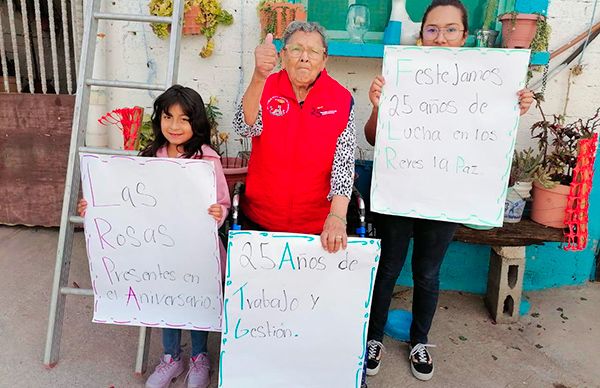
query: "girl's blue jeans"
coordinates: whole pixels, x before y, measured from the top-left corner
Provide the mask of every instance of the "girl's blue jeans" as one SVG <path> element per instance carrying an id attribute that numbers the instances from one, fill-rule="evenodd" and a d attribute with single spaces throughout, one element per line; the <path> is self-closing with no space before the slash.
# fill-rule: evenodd
<path id="1" fill-rule="evenodd" d="M 446 222 L 386 215 L 375 213 L 377 237 L 381 239 L 381 255 L 374 287 L 369 328 L 368 339 L 382 341 L 386 322 L 394 288 L 406 258 L 411 238 L 413 238 L 412 271 L 414 287 L 413 289 L 412 320 L 410 331 L 410 340 L 413 346 L 419 343 L 427 344 L 428 336 L 438 301 L 440 268 L 448 247 L 453 237 L 458 224 Z"/>
<path id="2" fill-rule="evenodd" d="M 181 351 L 181 338 L 182 330 L 178 329 L 170 329 L 164 328 L 162 331 L 162 337 L 164 353 L 171 355 L 173 359 L 179 359 Z M 192 346 L 192 351 L 191 356 L 194 357 L 202 353 L 207 353 L 207 345 L 208 331 L 202 331 L 190 330 Z"/>

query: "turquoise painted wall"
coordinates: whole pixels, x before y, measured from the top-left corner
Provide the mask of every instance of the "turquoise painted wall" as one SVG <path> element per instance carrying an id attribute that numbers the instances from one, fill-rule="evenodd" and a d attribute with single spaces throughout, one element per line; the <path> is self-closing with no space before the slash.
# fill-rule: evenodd
<path id="1" fill-rule="evenodd" d="M 528 246 L 526 252 L 526 260 L 524 282 L 524 291 L 538 290 L 564 286 L 580 285 L 595 278 L 595 258 L 600 238 L 600 174 L 596 174 L 594 178 L 593 187 L 590 198 L 589 221 L 589 242 L 587 248 L 580 252 L 572 252 L 563 250 L 558 243 L 551 243 L 540 246 Z M 490 246 L 477 245 L 455 242 L 450 246 L 441 269 L 440 286 L 442 290 L 457 290 L 479 294 L 486 293 Z M 412 286 L 412 273 L 408 258 L 397 284 Z M 597 172 L 600 165 L 600 158 L 597 158 L 595 166 Z M 409 256 L 413 253 L 411 249 Z"/>

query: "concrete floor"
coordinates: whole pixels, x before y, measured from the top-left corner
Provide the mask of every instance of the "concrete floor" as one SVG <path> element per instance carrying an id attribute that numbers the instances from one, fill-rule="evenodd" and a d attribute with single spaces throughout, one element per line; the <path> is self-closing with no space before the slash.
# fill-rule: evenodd
<path id="1" fill-rule="evenodd" d="M 438 346 L 432 350 L 436 368 L 435 377 L 425 384 L 412 378 L 407 361 L 407 346 L 386 337 L 386 351 L 379 375 L 369 379 L 369 388 L 414 387 L 600 387 L 600 284 L 593 283 L 584 287 L 527 293 L 532 310 L 515 325 L 495 325 L 490 321 L 481 296 L 450 292 L 443 292 L 429 340 Z M 133 327 L 91 324 L 92 298 L 68 296 L 59 363 L 52 369 L 45 369 L 41 363 L 45 340 L 50 289 L 54 270 L 57 230 L 52 229 L 0 226 L 0 348 L 2 352 L 0 367 L 0 387 L 142 387 L 144 379 L 133 374 L 138 329 Z M 89 278 L 82 237 L 80 232 L 76 239 L 69 283 L 89 288 Z M 394 307 L 410 307 L 410 289 L 399 289 L 393 301 Z M 160 354 L 160 334 L 155 330 L 151 343 L 150 362 L 152 368 Z M 218 336 L 210 335 L 209 352 L 213 355 L 218 354 Z M 184 337 L 185 349 L 189 351 L 189 337 Z M 184 387 L 182 378 L 173 387 Z M 216 374 L 211 387 L 217 387 Z"/>

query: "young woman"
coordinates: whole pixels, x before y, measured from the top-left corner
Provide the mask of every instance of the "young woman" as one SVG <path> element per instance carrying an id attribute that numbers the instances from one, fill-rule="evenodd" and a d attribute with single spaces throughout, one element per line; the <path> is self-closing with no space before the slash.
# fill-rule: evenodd
<path id="1" fill-rule="evenodd" d="M 455 223 L 380 214 L 376 214 L 376 222 L 377 232 L 382 241 L 382 251 L 374 288 L 368 337 L 367 375 L 375 375 L 379 370 L 383 347 L 382 342 L 393 290 L 406 258 L 411 236 L 414 240 L 412 263 L 413 281 L 414 285 L 412 310 L 413 318 L 410 330 L 410 353 L 409 358 L 413 375 L 420 380 L 429 380 L 433 376 L 434 368 L 433 360 L 427 348 L 433 346 L 428 343 L 428 335 L 437 305 L 439 290 L 439 274 L 443 259 L 457 227 Z M 458 0 L 434 0 L 424 14 L 421 32 L 422 46 L 463 47 L 468 35 L 468 16 L 464 5 Z M 374 145 L 376 132 L 379 101 L 385 80 L 382 76 L 377 76 L 372 82 L 369 93 L 369 98 L 373 105 L 372 113 L 364 128 L 366 137 L 369 143 Z M 526 112 L 533 101 L 533 93 L 525 89 L 518 93 L 521 115 Z"/>

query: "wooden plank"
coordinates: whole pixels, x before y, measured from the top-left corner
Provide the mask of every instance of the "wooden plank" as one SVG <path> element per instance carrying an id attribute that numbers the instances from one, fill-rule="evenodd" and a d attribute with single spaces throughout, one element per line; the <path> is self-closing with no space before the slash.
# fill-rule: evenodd
<path id="1" fill-rule="evenodd" d="M 73 113 L 74 96 L 62 95 L 17 94 L 0 94 L 0 224 L 17 224 L 47 226 L 59 226 L 60 218 Z"/>
<path id="2" fill-rule="evenodd" d="M 544 226 L 527 219 L 525 219 L 518 223 L 505 223 L 502 228 L 494 228 L 490 230 L 474 230 L 461 225 L 456 232 L 454 239 L 461 242 L 494 246 L 524 246 L 538 244 L 542 244 L 546 242 L 563 242 L 563 230 Z"/>

